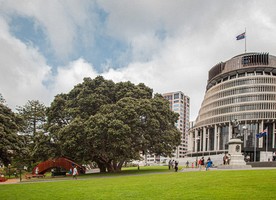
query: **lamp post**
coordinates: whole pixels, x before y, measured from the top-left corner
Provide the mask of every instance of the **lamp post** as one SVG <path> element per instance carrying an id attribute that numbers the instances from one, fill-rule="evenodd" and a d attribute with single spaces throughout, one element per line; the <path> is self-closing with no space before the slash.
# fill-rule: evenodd
<path id="1" fill-rule="evenodd" d="M 9 179 L 10 177 L 10 172 L 11 164 L 8 164 L 8 169 Z"/>

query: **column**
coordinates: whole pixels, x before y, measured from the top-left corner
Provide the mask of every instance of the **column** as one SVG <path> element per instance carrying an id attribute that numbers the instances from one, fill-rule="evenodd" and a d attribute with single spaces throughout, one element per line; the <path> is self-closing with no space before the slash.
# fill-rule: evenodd
<path id="1" fill-rule="evenodd" d="M 262 137 L 258 139 L 259 143 L 258 146 L 259 148 L 263 148 L 263 137 Z M 263 131 L 264 121 L 262 120 L 260 125 L 259 128 L 259 132 L 257 133 L 261 133 Z"/>
<path id="2" fill-rule="evenodd" d="M 202 139 L 201 138 L 202 134 L 202 130 L 200 130 L 198 131 L 199 135 L 198 133 L 199 141 L 199 150 L 197 151 L 202 151 L 202 147 L 201 149 L 202 143 Z"/>
<path id="3" fill-rule="evenodd" d="M 217 149 L 217 125 L 215 125 L 214 132 L 214 151 L 218 150 Z"/>
<path id="4" fill-rule="evenodd" d="M 228 140 L 229 142 L 232 137 L 232 125 L 230 121 L 229 124 L 229 134 L 228 138 L 229 136 Z"/>
<path id="5" fill-rule="evenodd" d="M 273 123 L 272 137 L 272 148 L 275 148 L 275 133 L 276 135 L 275 128 L 275 123 Z"/>
<path id="6" fill-rule="evenodd" d="M 217 127 L 218 130 L 217 139 L 218 137 L 217 142 L 217 150 L 220 150 L 220 139 L 221 131 L 221 127 Z"/>
<path id="7" fill-rule="evenodd" d="M 197 146 L 198 140 L 197 142 L 198 138 L 198 131 L 196 128 L 195 133 L 195 139 L 194 137 L 195 141 L 194 143 L 195 145 L 195 152 L 198 152 L 198 144 Z"/>
<path id="8" fill-rule="evenodd" d="M 209 151 L 210 149 L 210 129 L 207 129 L 206 137 L 205 142 L 207 138 L 207 145 L 206 150 Z"/>
<path id="9" fill-rule="evenodd" d="M 205 147 L 206 145 L 206 127 L 204 127 L 203 130 L 203 151 L 206 151 Z"/>

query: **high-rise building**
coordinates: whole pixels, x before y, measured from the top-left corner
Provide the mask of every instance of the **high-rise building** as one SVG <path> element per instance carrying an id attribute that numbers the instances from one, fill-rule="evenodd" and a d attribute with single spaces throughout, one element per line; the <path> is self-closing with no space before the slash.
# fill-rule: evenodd
<path id="1" fill-rule="evenodd" d="M 188 143 L 188 134 L 189 126 L 190 106 L 190 98 L 180 91 L 176 92 L 172 92 L 163 94 L 163 97 L 169 101 L 171 110 L 179 114 L 179 118 L 175 125 L 181 133 L 181 145 L 177 147 L 174 157 L 179 158 L 184 158 L 187 151 Z"/>
<path id="2" fill-rule="evenodd" d="M 189 132 L 189 142 L 188 155 L 210 155 L 220 153 L 228 152 L 228 142 L 232 137 L 233 133 L 237 134 L 243 140 L 242 151 L 251 161 L 267 161 L 273 159 L 272 152 L 276 152 L 276 129 L 275 125 L 276 121 L 276 57 L 265 53 L 247 53 L 238 55 L 225 62 L 220 62 L 209 70 L 209 75 L 204 99 L 201 106 L 199 113 L 194 125 Z M 265 133 L 261 135 L 258 133 Z"/>

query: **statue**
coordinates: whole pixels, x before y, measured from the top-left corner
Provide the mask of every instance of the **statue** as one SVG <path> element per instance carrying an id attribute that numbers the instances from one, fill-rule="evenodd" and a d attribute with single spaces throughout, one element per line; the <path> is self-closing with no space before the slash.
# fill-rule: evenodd
<path id="1" fill-rule="evenodd" d="M 233 139 L 238 138 L 239 134 L 239 130 L 238 127 L 240 123 L 236 120 L 238 119 L 233 120 L 231 121 L 232 129 L 232 137 Z"/>

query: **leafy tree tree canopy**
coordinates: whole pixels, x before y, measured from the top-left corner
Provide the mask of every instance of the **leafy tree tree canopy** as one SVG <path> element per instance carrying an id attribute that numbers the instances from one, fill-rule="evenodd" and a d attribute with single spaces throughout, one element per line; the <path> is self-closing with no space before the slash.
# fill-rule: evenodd
<path id="1" fill-rule="evenodd" d="M 51 156 L 51 147 L 50 138 L 45 132 L 44 128 L 46 121 L 46 106 L 42 103 L 37 100 L 29 100 L 26 104 L 17 108 L 18 114 L 23 120 L 24 124 L 21 131 L 21 137 L 24 141 L 21 154 L 24 159 L 21 163 L 24 161 L 31 165 L 32 162 L 37 162 L 42 161 L 46 159 Z"/>
<path id="2" fill-rule="evenodd" d="M 12 110 L 5 105 L 4 106 L 4 101 L 2 97 L 2 95 L 0 95 L 2 99 L 0 103 L 0 161 L 7 165 L 12 162 L 11 161 L 11 156 L 20 150 L 20 142 L 21 142 L 17 134 L 20 128 L 21 120 L 16 114 L 12 112 Z"/>
<path id="3" fill-rule="evenodd" d="M 130 82 L 125 82 L 115 83 L 100 76 L 93 79 L 89 78 L 85 78 L 83 83 L 77 85 L 67 94 L 59 94 L 55 98 L 47 112 L 48 120 L 47 127 L 56 145 L 56 156 L 68 156 L 79 161 L 89 161 L 93 160 L 97 162 L 102 171 L 117 171 L 121 169 L 122 164 L 126 161 L 134 159 L 139 159 L 139 152 L 144 151 L 155 154 L 162 155 L 171 155 L 176 146 L 180 144 L 180 133 L 174 125 L 179 115 L 169 110 L 169 103 L 162 96 L 157 94 L 153 98 L 152 90 L 143 84 L 136 85 Z"/>

